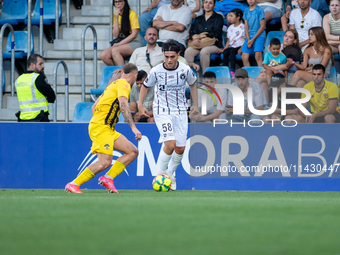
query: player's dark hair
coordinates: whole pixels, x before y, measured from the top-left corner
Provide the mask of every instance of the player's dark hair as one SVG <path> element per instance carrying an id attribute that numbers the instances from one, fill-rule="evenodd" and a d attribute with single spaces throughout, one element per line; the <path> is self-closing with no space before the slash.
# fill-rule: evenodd
<path id="1" fill-rule="evenodd" d="M 173 51 L 177 53 L 179 53 L 181 49 L 179 45 L 175 40 L 171 39 L 167 40 L 164 44 L 163 42 L 162 48 L 163 53 L 164 52 L 169 51 Z"/>
<path id="2" fill-rule="evenodd" d="M 131 26 L 129 17 L 130 13 L 130 8 L 129 4 L 127 0 L 123 0 L 125 3 L 123 10 L 123 13 L 121 21 L 121 30 L 120 32 L 127 37 L 128 36 L 130 35 Z M 113 1 L 113 5 L 115 5 L 115 1 Z"/>
<path id="3" fill-rule="evenodd" d="M 281 45 L 281 43 L 279 39 L 277 38 L 273 38 L 272 40 L 271 38 L 270 45 L 271 46 L 275 45 L 276 46 Z"/>
<path id="4" fill-rule="evenodd" d="M 243 17 L 243 12 L 242 10 L 238 8 L 235 8 L 230 11 L 230 12 L 234 13 L 236 17 L 238 17 L 240 21 L 240 22 L 245 23 Z"/>
<path id="5" fill-rule="evenodd" d="M 43 57 L 41 55 L 37 54 L 34 54 L 30 55 L 27 61 L 27 65 L 30 66 L 33 62 L 34 66 L 37 62 L 37 59 L 38 57 L 43 59 Z"/>
<path id="6" fill-rule="evenodd" d="M 138 72 L 136 81 L 140 81 L 145 78 L 147 77 L 147 73 L 143 70 L 142 70 L 138 71 Z"/>
<path id="7" fill-rule="evenodd" d="M 314 65 L 312 69 L 315 70 L 322 70 L 324 74 L 325 72 L 325 67 L 321 64 L 316 64 L 315 67 Z"/>
<path id="8" fill-rule="evenodd" d="M 215 78 L 216 80 L 216 74 L 215 73 L 211 71 L 208 71 L 203 74 L 203 78 Z"/>
<path id="9" fill-rule="evenodd" d="M 129 74 L 134 71 L 138 71 L 137 66 L 131 63 L 126 64 L 123 68 L 123 73 L 125 74 Z"/>

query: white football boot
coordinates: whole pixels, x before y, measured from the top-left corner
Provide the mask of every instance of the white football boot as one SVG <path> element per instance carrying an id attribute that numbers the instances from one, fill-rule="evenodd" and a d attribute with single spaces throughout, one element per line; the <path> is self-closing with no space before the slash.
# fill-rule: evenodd
<path id="1" fill-rule="evenodd" d="M 172 183 L 171 184 L 171 190 L 174 191 L 175 191 L 177 187 L 175 186 L 177 186 L 176 183 L 176 177 L 175 179 L 174 175 L 169 175 L 170 178 Z"/>

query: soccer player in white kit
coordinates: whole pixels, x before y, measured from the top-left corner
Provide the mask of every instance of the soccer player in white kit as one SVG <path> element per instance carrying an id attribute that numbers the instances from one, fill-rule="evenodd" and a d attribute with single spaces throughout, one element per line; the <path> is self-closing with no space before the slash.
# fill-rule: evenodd
<path id="1" fill-rule="evenodd" d="M 193 105 L 189 113 L 194 115 L 198 113 L 198 106 L 196 82 L 197 78 L 189 66 L 183 63 L 178 61 L 180 54 L 180 47 L 175 40 L 169 40 L 162 45 L 162 49 L 166 61 L 152 68 L 140 91 L 138 107 L 140 114 L 147 116 L 147 111 L 143 106 L 143 102 L 146 94 L 149 88 L 155 86 L 154 92 L 153 111 L 156 124 L 160 134 L 159 143 L 164 142 L 164 147 L 159 156 L 157 164 L 160 173 L 166 173 L 171 178 L 172 182 L 171 189 L 176 191 L 176 180 L 174 176 L 175 171 L 180 163 L 182 159 L 185 148 L 187 136 L 188 126 L 187 105 L 185 96 L 186 82 L 190 85 L 190 88 Z"/>

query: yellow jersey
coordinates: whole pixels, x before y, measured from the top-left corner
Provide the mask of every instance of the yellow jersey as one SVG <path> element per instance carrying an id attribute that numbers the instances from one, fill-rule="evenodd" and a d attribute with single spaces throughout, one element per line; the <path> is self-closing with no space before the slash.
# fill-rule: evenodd
<path id="1" fill-rule="evenodd" d="M 328 102 L 330 100 L 340 99 L 339 98 L 339 89 L 337 85 L 336 84 L 329 81 L 325 80 L 325 84 L 321 91 L 317 92 L 315 89 L 314 81 L 307 83 L 304 87 L 304 89 L 307 89 L 311 94 L 311 98 L 309 102 L 311 108 L 311 112 L 314 113 L 321 112 L 325 110 L 329 107 Z M 337 105 L 336 111 L 340 113 L 340 107 L 338 106 Z M 305 98 L 305 94 L 302 93 L 301 98 Z"/>
<path id="2" fill-rule="evenodd" d="M 129 16 L 131 30 L 134 29 L 140 29 L 138 16 L 136 12 L 134 10 L 130 9 Z M 121 30 L 121 24 L 122 16 L 119 15 L 118 19 L 119 29 L 119 33 Z M 115 24 L 115 13 L 113 13 L 113 27 Z M 131 34 L 131 31 L 130 32 Z"/>
<path id="3" fill-rule="evenodd" d="M 118 97 L 126 97 L 128 100 L 131 89 L 130 84 L 124 79 L 118 79 L 110 84 L 104 91 L 100 98 L 99 102 L 98 102 L 94 111 L 94 114 L 90 122 L 91 123 L 95 123 L 108 125 L 112 130 L 115 130 L 114 127 L 119 120 L 120 109 L 119 104 Z"/>

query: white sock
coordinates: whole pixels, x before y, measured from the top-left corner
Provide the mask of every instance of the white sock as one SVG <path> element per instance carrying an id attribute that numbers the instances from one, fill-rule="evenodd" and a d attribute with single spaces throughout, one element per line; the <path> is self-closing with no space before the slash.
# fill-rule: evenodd
<path id="1" fill-rule="evenodd" d="M 169 162 L 171 158 L 171 155 L 166 154 L 163 149 L 162 149 L 159 155 L 158 161 L 157 164 L 157 169 L 159 170 L 159 174 L 164 174 L 168 165 Z"/>
<path id="2" fill-rule="evenodd" d="M 80 185 L 76 184 L 73 180 L 71 183 L 72 185 L 76 185 L 78 186 Z"/>
<path id="3" fill-rule="evenodd" d="M 183 157 L 183 154 L 178 154 L 175 152 L 173 152 L 171 159 L 169 163 L 167 174 L 170 175 L 174 175 L 175 172 L 181 161 Z"/>

